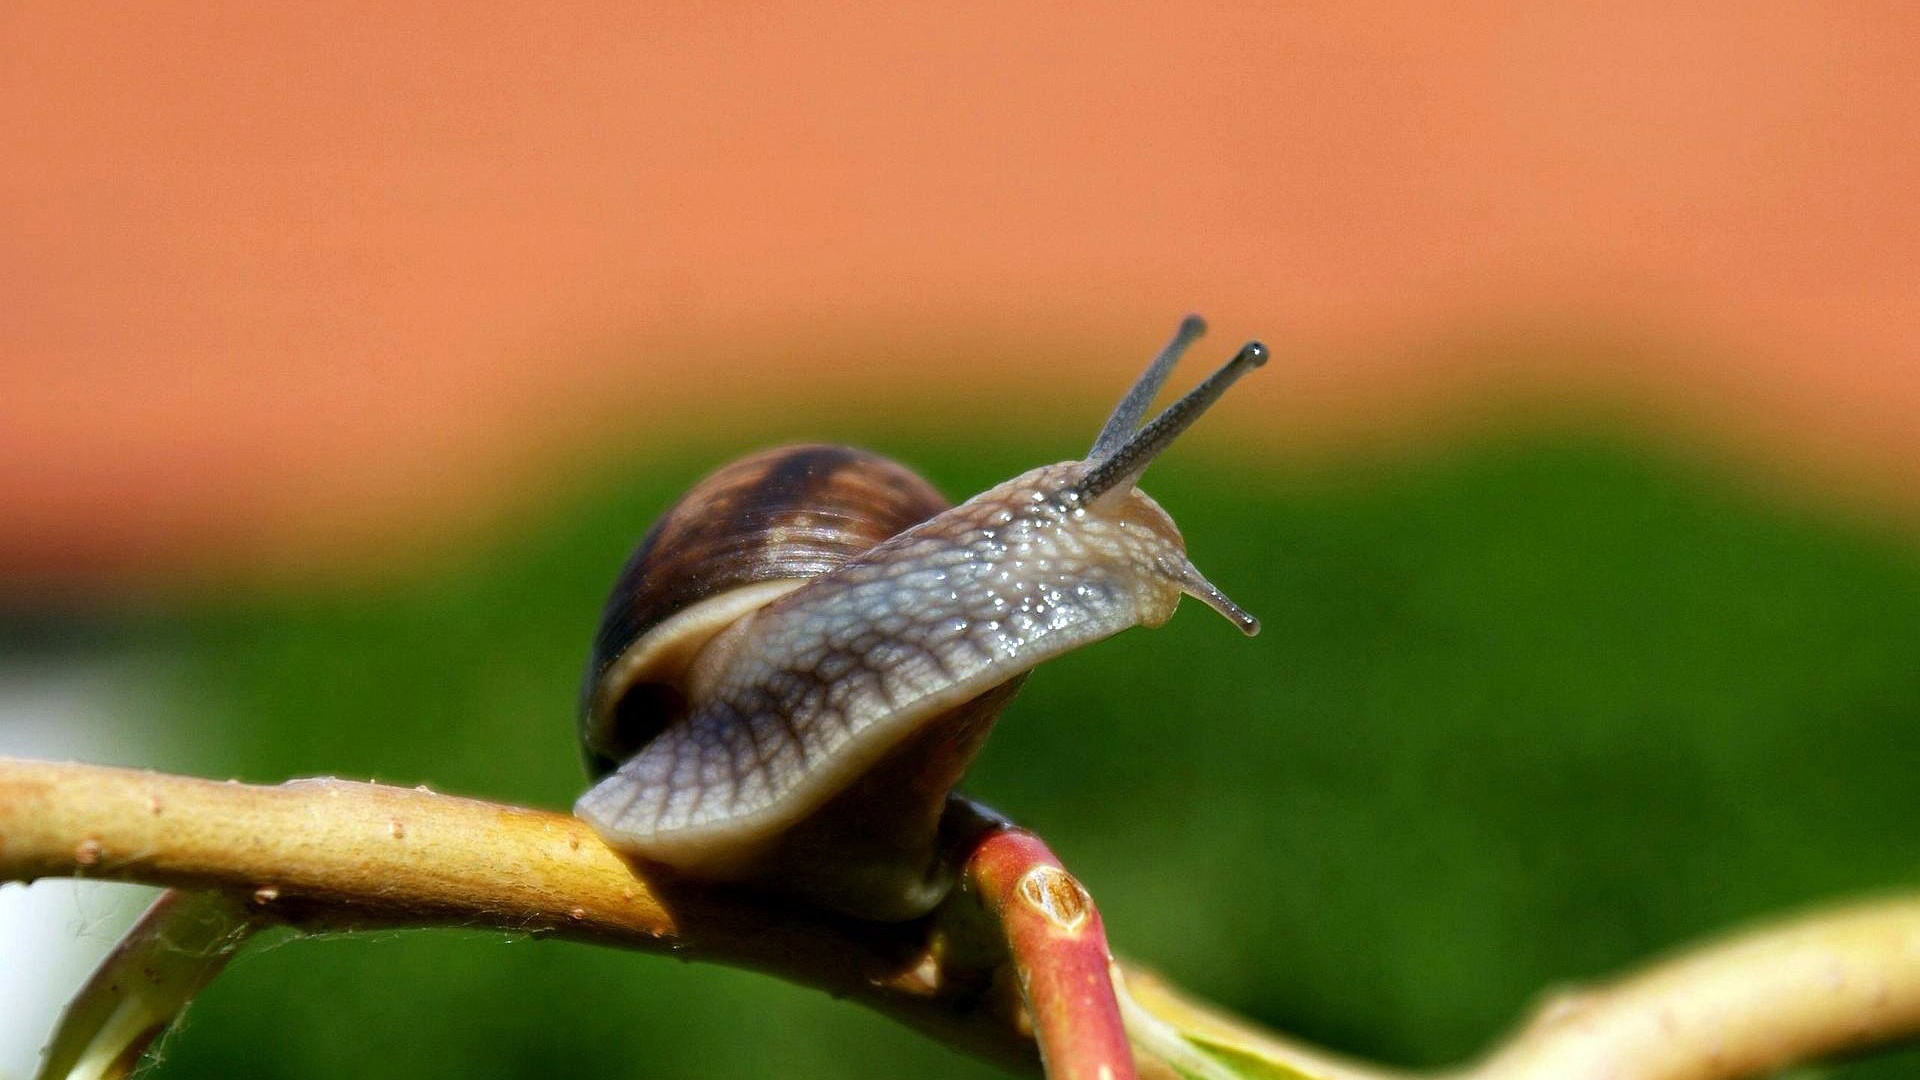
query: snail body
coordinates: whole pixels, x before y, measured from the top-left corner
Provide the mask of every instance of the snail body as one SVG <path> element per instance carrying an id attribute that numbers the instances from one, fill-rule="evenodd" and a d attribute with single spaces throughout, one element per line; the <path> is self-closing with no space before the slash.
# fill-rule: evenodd
<path id="1" fill-rule="evenodd" d="M 597 783 L 574 807 L 613 847 L 696 880 L 772 883 L 815 904 L 865 918 L 893 920 L 924 913 L 949 890 L 953 871 L 939 849 L 939 824 L 948 796 L 1026 673 L 1043 661 L 1128 628 L 1164 624 L 1184 593 L 1202 599 L 1251 635 L 1259 625 L 1195 570 L 1170 516 L 1133 484 L 1149 462 L 1238 377 L 1266 358 L 1256 343 L 1143 428 L 1139 421 L 1180 353 L 1203 327 L 1190 318 L 1116 410 L 1088 458 L 1038 467 L 953 507 L 906 468 L 863 451 L 823 446 L 788 447 L 746 458 L 706 478 L 664 516 L 630 560 L 607 607 L 583 697 L 582 744 Z"/>

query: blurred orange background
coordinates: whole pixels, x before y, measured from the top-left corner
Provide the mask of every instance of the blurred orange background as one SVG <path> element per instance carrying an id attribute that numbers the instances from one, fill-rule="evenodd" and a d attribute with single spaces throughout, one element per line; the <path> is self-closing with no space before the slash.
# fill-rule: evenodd
<path id="1" fill-rule="evenodd" d="M 1187 309 L 1212 317 L 1220 353 L 1255 334 L 1275 343 L 1280 374 L 1250 383 L 1238 433 L 1277 446 L 1437 430 L 1473 403 L 1513 392 L 1624 401 L 1658 426 L 1910 511 L 1919 492 L 1920 158 L 1920 15 L 1905 5 L 1475 5 L 1145 6 L 1104 10 L 798 6 L 468 5 L 408 13 L 384 5 L 139 7 L 13 4 L 0 13 L 0 364 L 0 580 L 72 590 L 190 578 L 217 565 L 267 573 L 349 568 L 505 507 L 575 448 L 611 440 L 646 445 L 767 412 L 874 408 L 907 399 L 959 426 L 1005 413 L 1082 443 L 1107 403 Z"/>

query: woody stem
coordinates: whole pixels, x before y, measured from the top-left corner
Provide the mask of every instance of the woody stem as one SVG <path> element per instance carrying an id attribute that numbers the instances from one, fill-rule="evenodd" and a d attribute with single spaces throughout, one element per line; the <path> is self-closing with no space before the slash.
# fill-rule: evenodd
<path id="1" fill-rule="evenodd" d="M 976 844 L 965 866 L 966 878 L 1002 931 L 1033 1022 L 1048 1080 L 1134 1080 L 1137 1074 L 1112 981 L 1112 962 L 1101 917 L 1089 894 L 1063 867 L 1041 838 L 1020 828 L 1000 828 L 989 832 Z"/>

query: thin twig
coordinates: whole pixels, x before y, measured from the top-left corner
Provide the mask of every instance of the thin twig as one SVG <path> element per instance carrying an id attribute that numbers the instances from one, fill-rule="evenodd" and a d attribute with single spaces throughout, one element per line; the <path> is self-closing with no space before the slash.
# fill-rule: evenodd
<path id="1" fill-rule="evenodd" d="M 260 916 L 308 930 L 419 926 L 482 926 L 676 954 L 763 970 L 862 1001 L 952 1045 L 1029 1072 L 1038 1064 L 1030 1034 L 997 993 L 1008 973 L 972 945 L 954 940 L 954 919 L 936 918 L 891 927 L 833 919 L 741 892 L 676 886 L 630 866 L 573 818 L 414 790 L 329 780 L 260 787 L 93 766 L 0 760 L 0 882 L 52 876 L 107 878 L 214 891 Z M 1474 1067 L 1438 1074 L 1450 1080 L 1737 1080 L 1822 1055 L 1854 1051 L 1920 1035 L 1920 896 L 1818 911 L 1700 947 L 1609 985 L 1555 998 L 1531 1023 Z M 1265 1031 L 1181 995 L 1143 971 L 1126 972 L 1127 1002 L 1221 1059 L 1267 1062 L 1268 1072 L 1336 1080 L 1373 1080 L 1410 1075 L 1345 1059 Z"/>
<path id="2" fill-rule="evenodd" d="M 311 932 L 434 926 L 485 927 L 686 956 L 763 971 L 863 1002 L 937 1038 L 1011 1067 L 1032 1071 L 1038 1063 L 1032 1040 L 1000 1011 L 977 1008 L 991 973 L 954 971 L 936 958 L 936 927 L 928 921 L 890 926 L 838 919 L 737 890 L 691 888 L 632 866 L 572 816 L 512 807 L 426 791 L 330 779 L 304 780 L 268 787 L 86 765 L 0 759 L 0 881 L 58 877 L 113 879 L 220 892 L 249 903 L 257 914 Z"/>
<path id="3" fill-rule="evenodd" d="M 1132 1053 L 1111 977 L 1112 962 L 1101 917 L 1090 895 L 1063 867 L 1043 841 L 1023 829 L 992 830 L 975 846 L 966 865 L 966 877 L 1002 929 L 1031 1017 L 1049 1080 L 1137 1080 Z"/>
<path id="4" fill-rule="evenodd" d="M 149 1046 L 170 1028 L 193 998 L 215 977 L 261 925 L 241 902 L 223 893 L 167 890 L 153 903 L 115 947 L 71 1001 L 46 1048 L 37 1076 L 62 1080 L 117 1080 L 132 1074 Z"/>
<path id="5" fill-rule="evenodd" d="M 1920 898 L 1908 897 L 1815 911 L 1792 920 L 1774 921 L 1673 958 L 1612 985 L 1555 994 L 1520 1033 L 1476 1070 L 1478 1080 L 1604 1080 L 1615 1075 L 1660 1080 L 1712 1080 L 1769 1075 L 1793 1063 L 1913 1038 L 1920 1030 Z"/>
<path id="6" fill-rule="evenodd" d="M 1794 1063 L 1920 1038 L 1920 897 L 1904 896 L 1865 903 L 1838 905 L 1767 923 L 1690 949 L 1611 983 L 1555 992 L 1518 1031 L 1470 1067 L 1430 1074 L 1436 1080 L 1732 1080 L 1770 1075 Z M 1275 1063 L 1316 1080 L 1404 1080 L 1419 1075 L 1352 1060 L 1265 1030 L 1190 998 L 1151 974 L 1129 970 L 1126 985 L 1136 1003 L 1198 1042 Z"/>

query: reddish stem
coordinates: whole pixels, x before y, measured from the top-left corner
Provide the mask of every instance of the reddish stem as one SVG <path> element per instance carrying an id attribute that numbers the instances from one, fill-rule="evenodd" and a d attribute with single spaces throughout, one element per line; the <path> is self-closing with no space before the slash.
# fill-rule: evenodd
<path id="1" fill-rule="evenodd" d="M 1003 933 L 1031 1015 L 1041 1054 L 1049 1080 L 1136 1080 L 1137 1074 L 1112 982 L 1111 958 L 1102 921 L 1091 897 L 1038 836 L 1016 827 L 990 830 L 974 847 L 966 865 L 966 876 Z"/>

